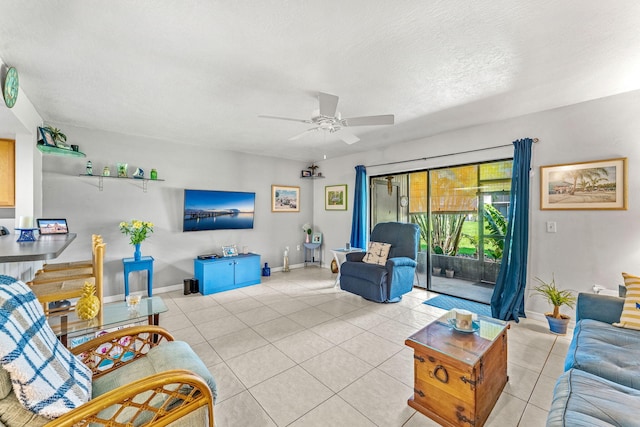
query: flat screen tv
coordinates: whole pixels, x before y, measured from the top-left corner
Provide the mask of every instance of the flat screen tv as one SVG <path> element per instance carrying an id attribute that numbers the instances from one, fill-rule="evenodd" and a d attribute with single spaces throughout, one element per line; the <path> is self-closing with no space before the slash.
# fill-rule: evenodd
<path id="1" fill-rule="evenodd" d="M 252 229 L 254 222 L 255 194 L 256 193 L 184 189 L 184 209 L 183 232 L 194 231 L 228 229 Z"/>

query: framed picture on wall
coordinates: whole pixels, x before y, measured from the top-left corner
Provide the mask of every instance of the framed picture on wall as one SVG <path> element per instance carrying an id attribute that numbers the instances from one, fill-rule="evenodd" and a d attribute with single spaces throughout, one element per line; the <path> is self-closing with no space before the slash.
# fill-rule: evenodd
<path id="1" fill-rule="evenodd" d="M 347 210 L 347 184 L 338 185 L 328 186 L 325 187 L 325 210 Z"/>
<path id="2" fill-rule="evenodd" d="M 540 167 L 541 210 L 627 210 L 627 158 L 617 158 L 613 159 L 545 166 Z"/>
<path id="3" fill-rule="evenodd" d="M 272 185 L 272 204 L 271 208 L 272 212 L 299 212 L 300 200 L 300 187 L 294 186 Z"/>

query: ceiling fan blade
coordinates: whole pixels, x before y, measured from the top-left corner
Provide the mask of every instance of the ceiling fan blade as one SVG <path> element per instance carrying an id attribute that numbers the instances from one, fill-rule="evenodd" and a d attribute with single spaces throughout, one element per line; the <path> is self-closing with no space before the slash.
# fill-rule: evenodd
<path id="1" fill-rule="evenodd" d="M 352 144 L 358 142 L 360 139 L 356 136 L 344 130 L 340 130 L 337 134 L 338 137 L 347 144 L 351 145 Z"/>
<path id="2" fill-rule="evenodd" d="M 318 126 L 313 128 L 310 128 L 301 133 L 289 138 L 290 141 L 299 139 L 300 138 L 311 132 L 314 132 L 319 130 Z"/>
<path id="3" fill-rule="evenodd" d="M 335 117 L 339 97 L 337 96 L 325 93 L 320 92 L 318 93 L 319 105 L 319 112 L 321 116 L 331 117 Z"/>
<path id="4" fill-rule="evenodd" d="M 306 123 L 312 123 L 312 121 L 310 120 L 298 119 L 283 117 L 278 116 L 262 115 L 258 115 L 259 118 L 275 119 L 282 120 L 292 121 Z"/>
<path id="5" fill-rule="evenodd" d="M 389 115 L 367 116 L 348 118 L 342 119 L 341 122 L 343 126 L 356 126 L 379 125 L 387 125 L 394 124 L 394 115 Z"/>

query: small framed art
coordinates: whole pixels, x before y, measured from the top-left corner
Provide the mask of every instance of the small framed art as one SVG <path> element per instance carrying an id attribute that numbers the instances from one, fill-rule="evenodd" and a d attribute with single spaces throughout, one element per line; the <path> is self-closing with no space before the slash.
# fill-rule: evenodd
<path id="1" fill-rule="evenodd" d="M 305 178 L 313 176 L 310 170 L 302 170 L 301 173 L 301 177 Z"/>
<path id="2" fill-rule="evenodd" d="M 347 210 L 347 184 L 338 185 L 328 186 L 325 187 L 325 210 Z"/>
<path id="3" fill-rule="evenodd" d="M 271 208 L 272 212 L 300 212 L 300 187 L 294 186 L 272 185 L 272 204 Z"/>
<path id="4" fill-rule="evenodd" d="M 545 166 L 540 167 L 541 210 L 627 210 L 627 158 L 617 158 L 613 159 Z"/>
<path id="5" fill-rule="evenodd" d="M 44 145 L 49 146 L 56 147 L 56 144 L 54 140 L 53 136 L 49 130 L 45 128 L 39 126 L 39 130 L 43 140 L 44 144 Z"/>
<path id="6" fill-rule="evenodd" d="M 313 233 L 312 238 L 312 243 L 314 243 L 318 244 L 322 243 L 322 233 Z"/>
<path id="7" fill-rule="evenodd" d="M 222 246 L 223 257 L 228 257 L 237 256 L 238 254 L 237 248 L 236 245 L 231 245 L 227 246 Z"/>

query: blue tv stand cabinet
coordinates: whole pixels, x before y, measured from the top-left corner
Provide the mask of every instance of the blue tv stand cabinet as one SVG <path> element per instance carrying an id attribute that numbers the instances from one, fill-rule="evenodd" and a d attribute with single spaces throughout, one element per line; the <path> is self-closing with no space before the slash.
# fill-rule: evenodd
<path id="1" fill-rule="evenodd" d="M 199 289 L 201 294 L 207 295 L 261 283 L 261 266 L 260 255 L 256 254 L 242 254 L 237 256 L 211 259 L 194 259 L 194 268 L 195 276 L 199 282 Z"/>

